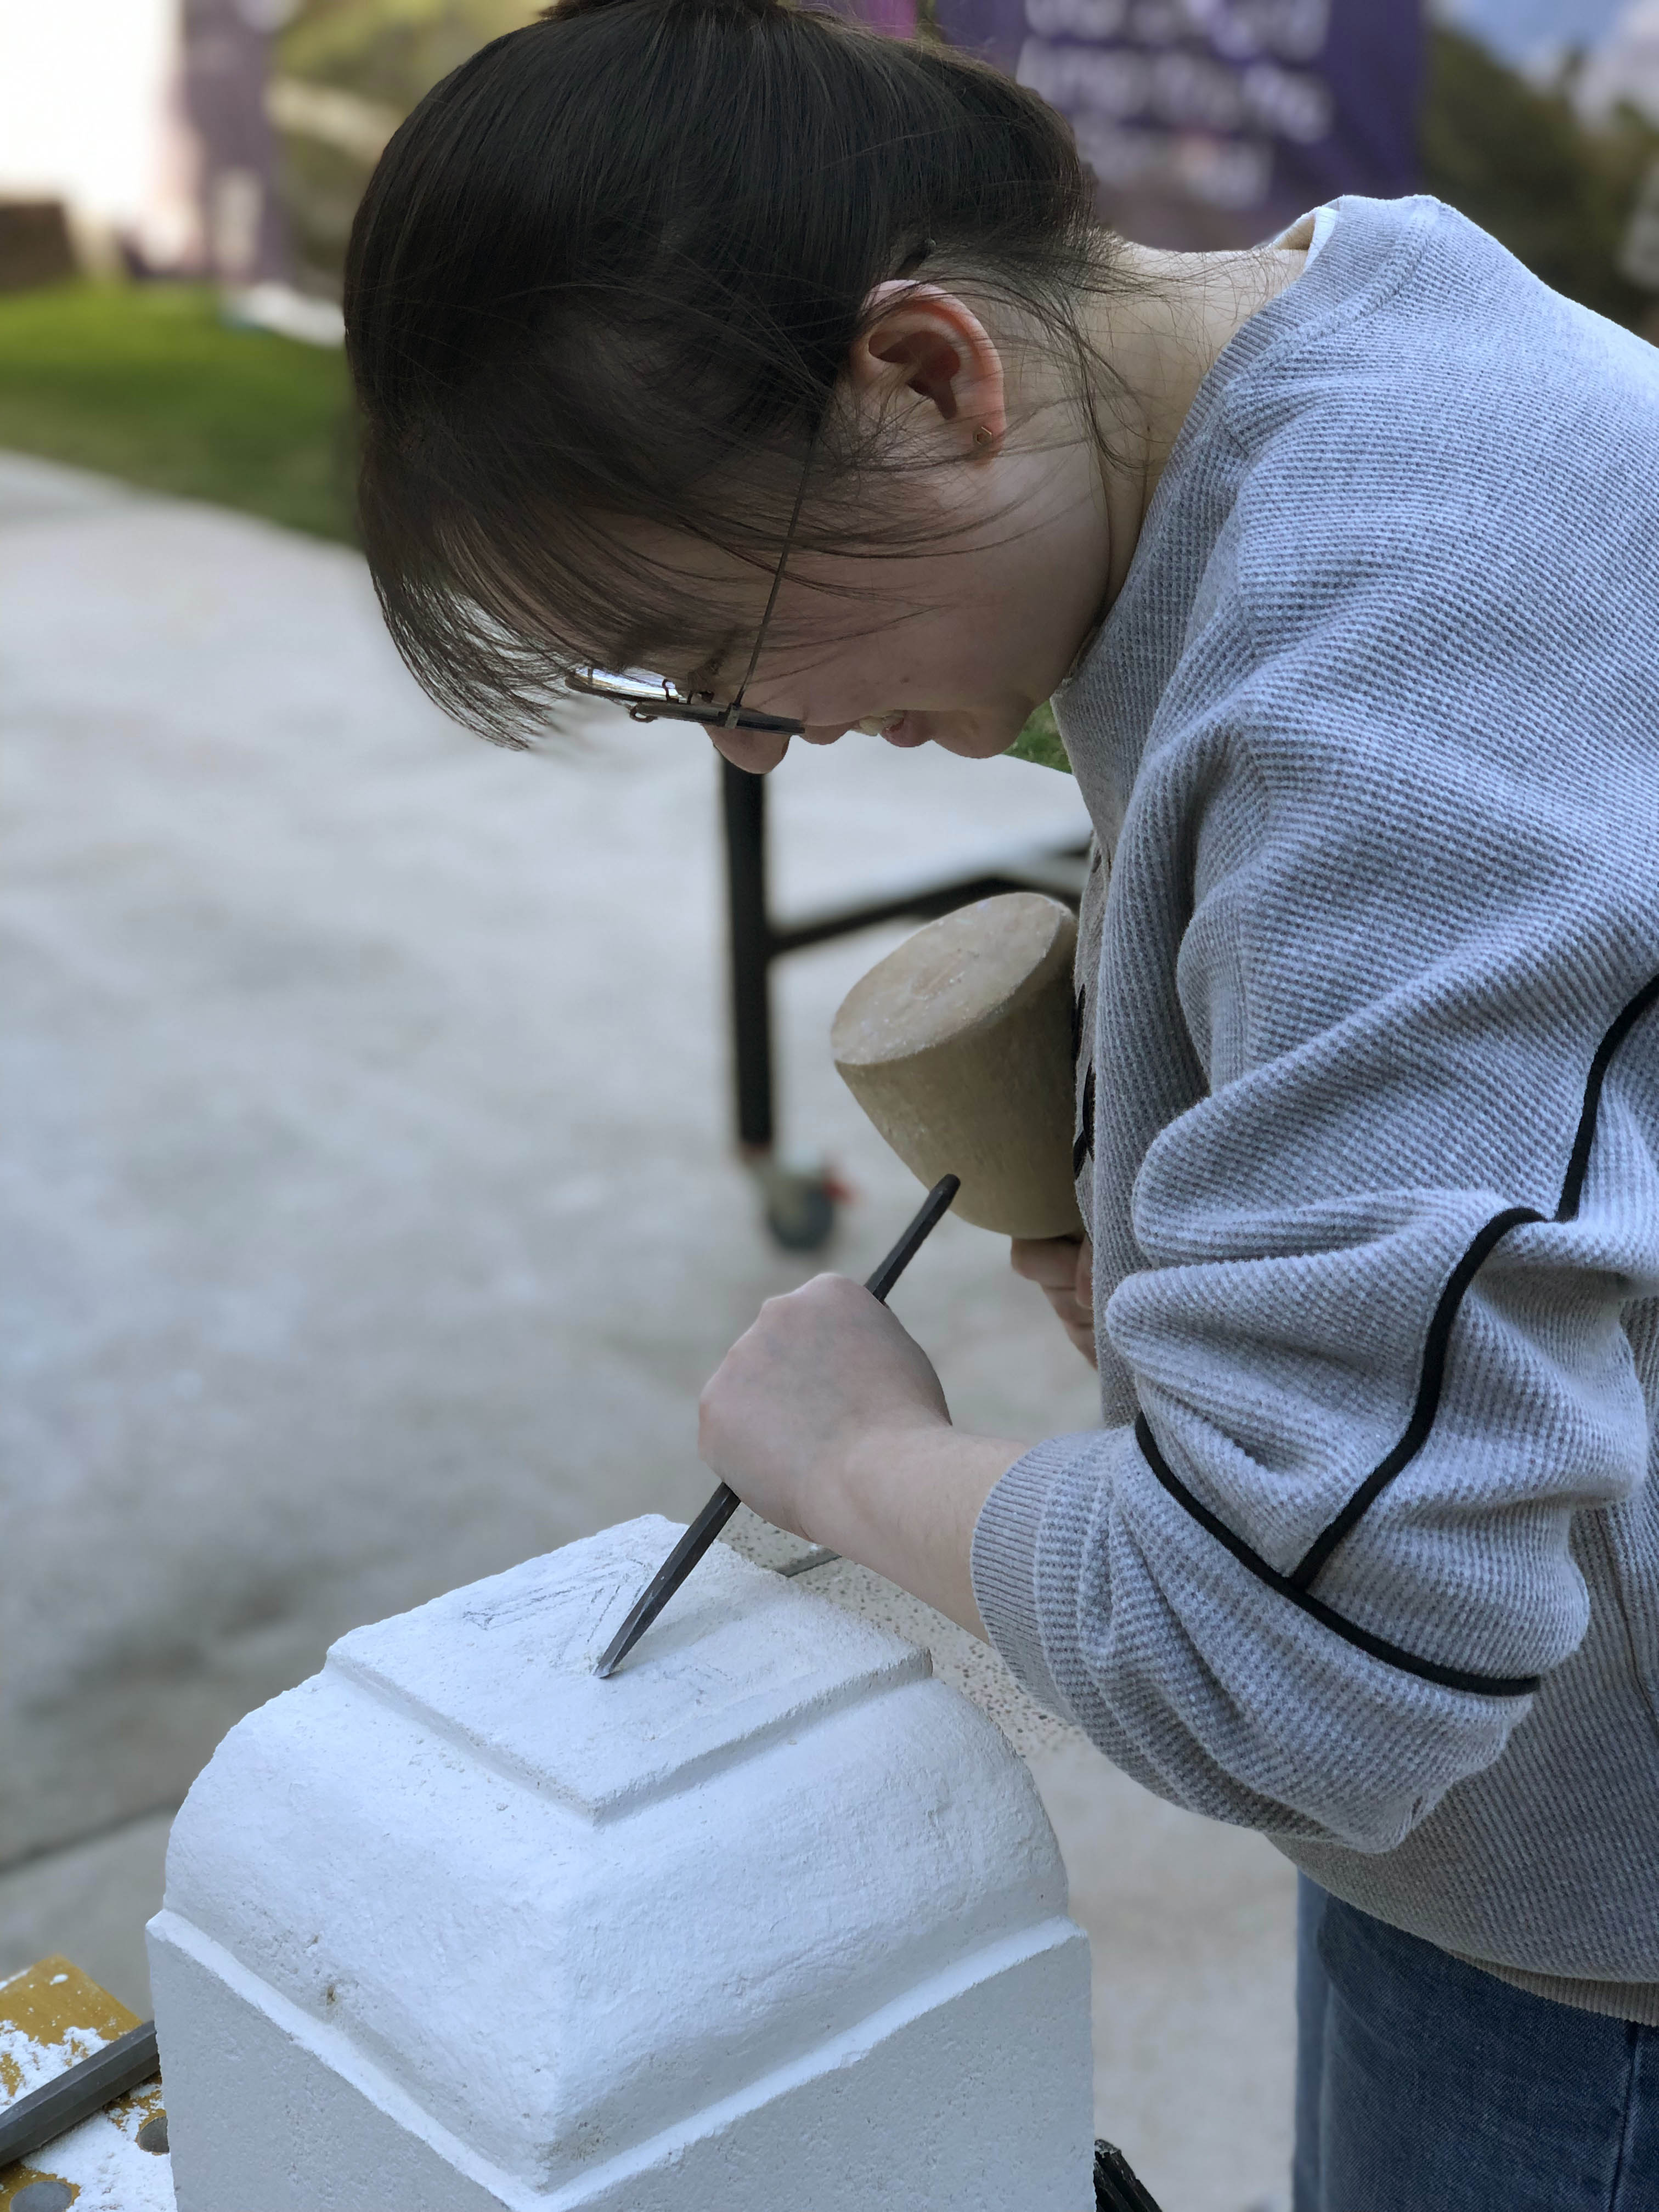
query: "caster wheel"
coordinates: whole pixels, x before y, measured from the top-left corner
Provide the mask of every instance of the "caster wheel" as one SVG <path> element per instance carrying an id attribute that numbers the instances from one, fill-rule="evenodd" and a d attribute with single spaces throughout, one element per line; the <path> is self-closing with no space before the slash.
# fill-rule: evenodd
<path id="1" fill-rule="evenodd" d="M 832 1237 L 840 1206 L 854 1194 L 822 1158 L 784 1160 L 763 1154 L 750 1163 L 762 1192 L 765 1224 L 774 1242 L 785 1251 L 811 1252 L 821 1249 Z"/>
<path id="2" fill-rule="evenodd" d="M 833 1231 L 836 1212 L 836 1200 L 823 1175 L 781 1176 L 769 1191 L 764 1211 L 766 1224 L 774 1241 L 785 1250 L 817 1251 L 827 1243 Z"/>

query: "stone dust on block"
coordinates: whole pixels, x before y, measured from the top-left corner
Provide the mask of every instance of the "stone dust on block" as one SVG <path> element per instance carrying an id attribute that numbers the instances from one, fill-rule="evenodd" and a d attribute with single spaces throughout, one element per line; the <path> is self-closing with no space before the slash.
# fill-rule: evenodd
<path id="1" fill-rule="evenodd" d="M 875 1572 L 770 1526 L 744 1507 L 734 1517 L 722 1540 L 753 1563 L 791 1577 L 805 1589 L 929 1651 L 935 1674 L 969 1698 L 997 1725 L 1015 1751 L 1025 1759 L 1069 1741 L 1084 1741 L 1079 1731 L 1046 1711 L 1031 1699 L 996 1652 L 975 1635 Z"/>

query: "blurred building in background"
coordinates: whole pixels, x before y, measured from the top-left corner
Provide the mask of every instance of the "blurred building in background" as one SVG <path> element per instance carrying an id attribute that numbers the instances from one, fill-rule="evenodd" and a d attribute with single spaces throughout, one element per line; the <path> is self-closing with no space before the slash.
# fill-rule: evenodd
<path id="1" fill-rule="evenodd" d="M 179 113 L 191 161 L 195 228 L 190 247 L 197 267 L 233 288 L 285 282 L 290 275 L 289 228 L 277 171 L 276 143 L 265 102 L 269 38 L 289 13 L 287 0 L 183 0 L 175 23 Z"/>
<path id="2" fill-rule="evenodd" d="M 0 193 L 11 201 L 58 202 L 82 259 L 100 270 L 125 263 L 145 273 L 210 275 L 233 285 L 288 276 L 288 229 L 264 92 L 269 35 L 289 14 L 287 0 L 82 0 L 75 7 L 7 0 L 0 11 Z"/>
<path id="3" fill-rule="evenodd" d="M 33 0 L 0 0 L 0 198 L 13 207 L 54 205 L 62 210 L 81 259 L 96 268 L 112 264 L 120 242 L 155 233 L 174 253 L 183 250 L 191 218 L 187 179 L 176 169 L 177 0 L 82 0 L 81 6 L 34 4 Z"/>
<path id="4" fill-rule="evenodd" d="M 0 12 L 0 287 L 71 272 L 40 265 L 44 243 L 54 228 L 69 242 L 73 260 L 93 273 L 212 279 L 236 312 L 308 338 L 337 341 L 337 315 L 315 311 L 295 289 L 286 191 L 269 89 L 270 37 L 293 13 L 290 0 L 82 0 L 74 8 L 6 0 Z"/>

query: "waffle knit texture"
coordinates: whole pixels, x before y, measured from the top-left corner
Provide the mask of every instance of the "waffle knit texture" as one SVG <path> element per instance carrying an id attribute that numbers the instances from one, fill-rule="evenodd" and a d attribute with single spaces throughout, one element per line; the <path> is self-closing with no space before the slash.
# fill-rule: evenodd
<path id="1" fill-rule="evenodd" d="M 1203 385 L 1152 505 L 1127 582 L 1093 647 L 1054 702 L 1060 728 L 1107 854 L 1084 908 L 1084 1214 L 1092 1224 L 1103 1427 L 1038 1445 L 991 1492 L 974 1535 L 974 1587 L 992 1639 L 1030 1692 L 1152 1790 L 1213 1818 L 1260 1830 L 1333 1894 L 1519 1984 L 1585 2008 L 1659 2022 L 1659 1482 L 1649 1480 L 1659 1427 L 1659 351 L 1543 287 L 1492 240 L 1438 202 L 1346 199 L 1319 260 L 1236 336 Z"/>

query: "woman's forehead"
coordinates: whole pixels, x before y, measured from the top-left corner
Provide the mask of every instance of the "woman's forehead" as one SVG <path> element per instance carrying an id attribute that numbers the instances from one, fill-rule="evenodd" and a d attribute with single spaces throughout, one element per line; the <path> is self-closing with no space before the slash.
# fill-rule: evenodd
<path id="1" fill-rule="evenodd" d="M 641 577 L 679 592 L 691 588 L 708 595 L 711 601 L 733 605 L 758 591 L 763 599 L 776 564 L 777 544 L 756 532 L 753 549 L 697 532 L 646 521 L 629 520 L 617 525 L 614 542 L 636 565 Z"/>
<path id="2" fill-rule="evenodd" d="M 780 552 L 770 546 L 750 552 L 653 525 L 632 522 L 617 533 L 629 553 L 624 574 L 619 574 L 617 612 L 623 618 L 611 648 L 611 665 L 679 677 L 695 673 L 702 684 L 740 679 L 769 603 L 774 602 L 766 635 L 769 657 L 810 653 L 867 637 L 924 610 L 906 589 L 891 557 L 828 555 L 802 546 L 790 550 L 775 603 L 772 590 Z"/>
<path id="3" fill-rule="evenodd" d="M 613 651 L 619 665 L 659 670 L 700 665 L 758 623 L 770 587 L 770 571 L 691 535 L 635 523 L 619 529 L 617 535 L 623 557 L 618 563 L 617 612 L 623 618 Z"/>

